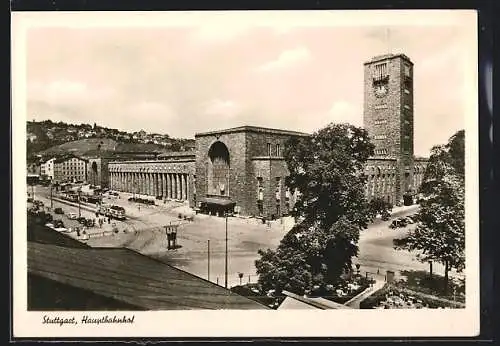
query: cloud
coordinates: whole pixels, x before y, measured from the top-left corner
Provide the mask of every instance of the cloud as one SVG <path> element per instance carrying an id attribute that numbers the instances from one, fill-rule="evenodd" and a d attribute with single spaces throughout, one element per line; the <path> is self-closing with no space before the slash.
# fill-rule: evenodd
<path id="1" fill-rule="evenodd" d="M 245 34 L 252 29 L 247 25 L 243 25 L 233 24 L 229 29 L 227 25 L 228 24 L 220 23 L 217 24 L 205 25 L 201 26 L 194 31 L 192 38 L 196 41 L 200 41 L 208 43 L 223 42 L 232 40 L 240 36 Z"/>
<path id="2" fill-rule="evenodd" d="M 66 80 L 56 80 L 48 83 L 32 82 L 28 84 L 28 99 L 31 101 L 42 101 L 54 106 L 76 106 L 84 104 L 91 104 L 103 101 L 110 98 L 114 95 L 114 90 L 110 88 L 94 88 L 82 82 Z"/>
<path id="3" fill-rule="evenodd" d="M 310 59 L 312 55 L 310 51 L 306 47 L 301 46 L 293 49 L 283 51 L 276 60 L 273 60 L 261 65 L 257 68 L 260 71 L 269 71 L 287 68 L 304 62 Z"/>
<path id="4" fill-rule="evenodd" d="M 204 112 L 205 114 L 219 117 L 230 118 L 235 116 L 241 111 L 241 107 L 235 102 L 231 100 L 212 99 L 204 104 Z"/>
<path id="5" fill-rule="evenodd" d="M 337 101 L 333 103 L 333 104 L 328 113 L 331 117 L 331 121 L 337 123 L 348 123 L 357 126 L 362 126 L 362 110 L 357 108 L 352 104 L 348 102 L 344 101 Z"/>

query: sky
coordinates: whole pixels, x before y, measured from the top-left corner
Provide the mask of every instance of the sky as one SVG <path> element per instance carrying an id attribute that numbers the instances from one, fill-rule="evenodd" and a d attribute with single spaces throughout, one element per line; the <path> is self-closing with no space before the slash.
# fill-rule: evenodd
<path id="1" fill-rule="evenodd" d="M 363 127 L 363 63 L 380 54 L 404 53 L 414 62 L 414 140 L 415 156 L 426 156 L 433 145 L 444 143 L 457 131 L 464 128 L 468 99 L 467 88 L 472 82 L 477 66 L 471 55 L 475 42 L 475 24 L 455 14 L 428 16 L 396 16 L 384 14 L 351 13 L 343 15 L 337 11 L 318 14 L 307 12 L 288 18 L 287 14 L 276 13 L 270 18 L 260 14 L 217 13 L 201 17 L 171 14 L 166 18 L 143 15 L 127 19 L 124 14 L 107 21 L 101 16 L 73 19 L 60 13 L 61 23 L 44 18 L 43 25 L 32 25 L 26 31 L 26 115 L 28 120 L 51 120 L 72 123 L 90 123 L 132 132 L 141 130 L 185 138 L 194 138 L 195 133 L 244 125 L 262 126 L 308 132 L 312 132 L 332 122 L 346 122 Z"/>

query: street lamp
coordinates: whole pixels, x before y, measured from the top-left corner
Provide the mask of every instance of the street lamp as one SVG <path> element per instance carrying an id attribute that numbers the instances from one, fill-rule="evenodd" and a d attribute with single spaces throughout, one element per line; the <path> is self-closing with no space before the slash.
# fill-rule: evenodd
<path id="1" fill-rule="evenodd" d="M 53 185 L 51 182 L 50 189 L 50 207 L 52 211 L 53 208 Z"/>
<path id="2" fill-rule="evenodd" d="M 240 284 L 241 287 L 242 284 L 242 279 L 244 275 L 244 274 L 240 272 L 241 273 L 238 273 L 239 280 Z"/>
<path id="3" fill-rule="evenodd" d="M 79 219 L 81 216 L 81 200 L 80 198 L 81 190 L 79 189 L 77 194 L 78 198 L 78 209 Z"/>
<path id="4" fill-rule="evenodd" d="M 227 211 L 225 211 L 225 286 L 226 290 L 228 286 L 228 218 Z"/>

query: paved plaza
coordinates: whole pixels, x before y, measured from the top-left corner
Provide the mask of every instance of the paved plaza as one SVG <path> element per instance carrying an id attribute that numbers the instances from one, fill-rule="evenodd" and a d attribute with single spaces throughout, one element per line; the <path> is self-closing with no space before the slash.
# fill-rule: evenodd
<path id="1" fill-rule="evenodd" d="M 200 214 L 195 215 L 193 221 L 180 220 L 178 215 L 190 215 L 194 213 L 186 204 L 173 201 L 156 201 L 157 205 L 151 206 L 128 202 L 129 194 L 121 193 L 119 197 L 105 198 L 106 202 L 124 207 L 128 218 L 124 222 L 112 220 L 110 224 L 106 223 L 100 229 L 98 226 L 87 230 L 89 234 L 106 232 L 104 236 L 95 236 L 86 241 L 90 246 L 105 247 L 128 247 L 141 253 L 161 260 L 206 279 L 224 285 L 225 259 L 225 218 Z M 258 249 L 276 248 L 283 236 L 294 225 L 290 219 L 276 220 L 267 225 L 257 219 L 247 218 L 229 217 L 227 225 L 228 231 L 228 287 L 240 284 L 239 272 L 243 274 L 242 283 L 257 281 L 254 262 L 258 257 Z M 428 264 L 417 261 L 414 253 L 393 249 L 392 242 L 394 238 L 402 237 L 414 224 L 404 229 L 389 229 L 390 221 L 377 220 L 360 234 L 359 247 L 359 256 L 354 263 L 360 263 L 362 272 L 384 275 L 387 270 L 395 271 L 396 275 L 403 270 L 429 270 Z M 168 250 L 164 226 L 169 224 L 178 224 L 178 249 Z M 77 220 L 68 220 L 66 216 L 69 212 L 79 213 L 77 207 L 55 201 L 54 207 L 62 207 L 65 212 L 64 216 L 55 216 L 62 219 L 67 227 L 78 226 Z M 46 206 L 50 205 L 50 189 L 37 186 L 36 198 L 42 200 Z M 394 210 L 393 217 L 409 215 L 416 212 L 418 206 L 403 207 Z M 82 216 L 95 218 L 94 208 L 85 205 L 81 210 Z M 440 275 L 443 271 L 442 266 L 435 262 L 434 271 Z M 210 241 L 210 278 L 208 274 L 208 241 Z M 111 232 L 113 228 L 118 229 L 118 233 Z M 76 233 L 69 233 L 70 236 L 76 237 Z M 458 275 L 452 271 L 451 275 Z"/>

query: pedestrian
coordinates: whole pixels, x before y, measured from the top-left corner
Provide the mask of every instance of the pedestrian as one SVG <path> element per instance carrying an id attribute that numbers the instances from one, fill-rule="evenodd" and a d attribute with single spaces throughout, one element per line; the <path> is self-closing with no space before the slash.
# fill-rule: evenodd
<path id="1" fill-rule="evenodd" d="M 107 222 L 108 220 L 108 224 L 110 224 L 110 218 L 108 216 Z"/>

